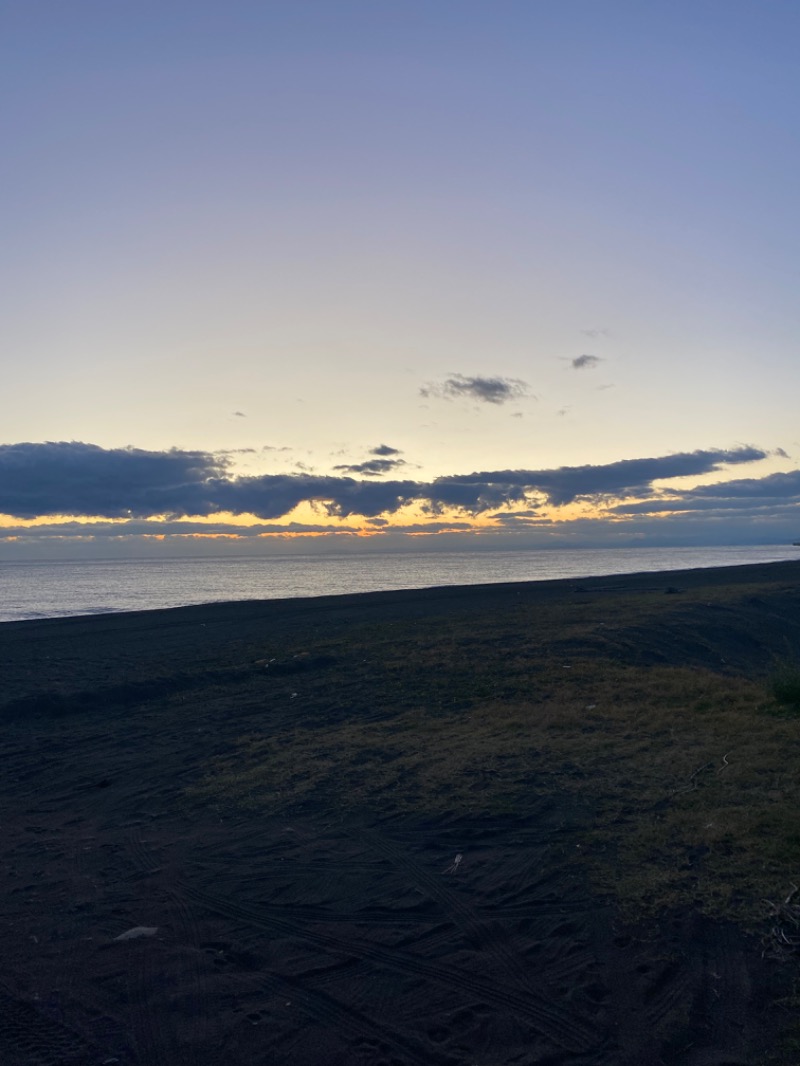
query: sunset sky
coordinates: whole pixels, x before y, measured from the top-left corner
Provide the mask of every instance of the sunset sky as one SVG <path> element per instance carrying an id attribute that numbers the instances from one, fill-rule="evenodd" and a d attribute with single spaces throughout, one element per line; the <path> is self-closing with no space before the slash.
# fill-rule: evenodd
<path id="1" fill-rule="evenodd" d="M 5 0 L 0 9 L 0 127 L 4 149 L 0 228 L 3 377 L 0 447 L 0 559 L 128 554 L 497 546 L 778 543 L 800 539 L 799 319 L 800 5 L 792 0 L 164 0 Z"/>

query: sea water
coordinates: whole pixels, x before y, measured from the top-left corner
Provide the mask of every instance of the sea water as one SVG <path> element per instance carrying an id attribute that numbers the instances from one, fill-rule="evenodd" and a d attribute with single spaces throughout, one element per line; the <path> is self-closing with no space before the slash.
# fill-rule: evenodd
<path id="1" fill-rule="evenodd" d="M 524 550 L 520 551 L 406 552 L 191 559 L 58 562 L 0 562 L 0 622 L 64 616 L 164 608 L 212 602 L 306 597 L 387 590 L 570 578 L 749 564 L 800 558 L 800 547 L 770 546 Z"/>

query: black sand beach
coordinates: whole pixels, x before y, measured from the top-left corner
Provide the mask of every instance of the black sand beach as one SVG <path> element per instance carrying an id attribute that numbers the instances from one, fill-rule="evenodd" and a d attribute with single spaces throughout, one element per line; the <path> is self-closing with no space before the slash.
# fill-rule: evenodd
<path id="1" fill-rule="evenodd" d="M 800 714 L 777 699 L 771 678 L 800 661 L 800 562 L 759 566 L 566 581 L 219 605 L 0 625 L 2 680 L 0 1059 L 4 1066 L 339 1064 L 353 1066 L 546 1064 L 736 1066 L 798 1062 L 799 834 Z"/>

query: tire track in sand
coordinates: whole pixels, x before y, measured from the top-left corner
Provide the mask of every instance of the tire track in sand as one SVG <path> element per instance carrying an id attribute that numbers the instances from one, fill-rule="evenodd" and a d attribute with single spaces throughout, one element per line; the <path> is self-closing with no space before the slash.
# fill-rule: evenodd
<path id="1" fill-rule="evenodd" d="M 194 1033 L 199 1036 L 211 1015 L 207 985 L 200 947 L 201 936 L 194 914 L 182 896 L 170 887 L 163 891 L 169 905 L 169 919 L 174 931 L 175 946 L 185 948 L 183 976 L 188 986 L 186 994 L 192 1005 L 191 1015 Z M 194 1066 L 205 1066 L 206 1057 L 198 1053 L 195 1042 L 176 1049 L 173 1033 L 153 1019 L 154 1012 L 145 1002 L 143 988 L 154 988 L 158 981 L 153 954 L 144 943 L 139 954 L 139 981 L 134 981 L 134 998 L 137 1004 L 137 1020 L 144 1022 L 144 1062 L 155 1065 L 172 1066 L 177 1062 L 190 1063 Z M 139 877 L 145 878 L 157 875 L 161 868 L 137 831 L 132 831 L 127 838 L 128 856 Z"/>
<path id="2" fill-rule="evenodd" d="M 407 851 L 373 830 L 362 830 L 362 839 L 368 840 L 372 847 L 390 861 L 397 871 L 403 874 L 412 886 L 426 894 L 443 908 L 445 916 L 457 926 L 473 947 L 492 956 L 526 993 L 542 998 L 541 994 L 531 987 L 529 973 L 518 957 L 503 943 L 496 930 L 478 916 L 473 909 L 440 877 L 434 876 Z M 556 1004 L 551 1004 L 554 1011 L 559 1009 Z"/>
<path id="3" fill-rule="evenodd" d="M 85 1066 L 93 1066 L 104 1058 L 101 1052 L 87 1043 L 79 1034 L 44 1015 L 31 1003 L 15 995 L 0 984 L 0 1059 L 7 1066 Z"/>
<path id="4" fill-rule="evenodd" d="M 312 1019 L 321 1021 L 336 1031 L 344 1033 L 357 1040 L 366 1041 L 394 1049 L 416 1066 L 459 1066 L 455 1059 L 429 1048 L 417 1047 L 413 1040 L 345 1005 L 323 991 L 312 989 L 291 978 L 261 972 L 255 978 L 256 984 L 271 994 L 290 999 Z M 171 887 L 166 893 L 172 904 L 171 912 L 175 919 L 176 933 L 182 940 L 199 948 L 201 941 L 197 920 L 185 894 Z M 155 875 L 160 868 L 137 834 L 131 833 L 128 843 L 130 857 L 142 876 Z M 197 1024 L 209 1017 L 209 1006 L 204 973 L 196 960 L 192 982 L 198 1005 Z M 171 1066 L 177 1061 L 186 1062 L 185 1056 L 177 1060 L 172 1052 L 167 1051 L 167 1057 L 151 1058 L 146 1056 L 143 1060 L 149 1066 L 151 1062 Z M 151 1028 L 146 1037 L 149 1048 L 159 1054 L 159 1034 Z M 208 1059 L 190 1049 L 191 1062 L 204 1066 Z"/>
<path id="5" fill-rule="evenodd" d="M 310 989 L 298 980 L 275 974 L 260 973 L 256 981 L 259 986 L 274 995 L 291 997 L 291 1002 L 300 1006 L 314 1021 L 326 1023 L 332 1031 L 345 1034 L 353 1040 L 372 1041 L 402 1054 L 410 1061 L 420 1066 L 461 1066 L 460 1062 L 442 1051 L 428 1046 L 422 1047 L 421 1041 L 414 1040 L 344 1004 L 322 991 Z"/>
<path id="6" fill-rule="evenodd" d="M 587 1032 L 595 1028 L 592 1019 L 578 1016 L 576 1011 L 564 1011 L 555 999 L 542 993 L 531 981 L 530 970 L 519 957 L 511 951 L 501 938 L 501 934 L 456 892 L 443 877 L 434 875 L 405 849 L 375 830 L 362 830 L 362 836 L 372 847 L 394 865 L 397 871 L 405 874 L 408 882 L 414 887 L 436 901 L 443 908 L 444 916 L 453 922 L 475 949 L 485 953 L 496 961 L 520 992 L 539 1004 L 552 1020 L 560 1019 L 564 1027 L 582 1024 Z M 595 960 L 588 959 L 589 964 Z"/>
<path id="7" fill-rule="evenodd" d="M 249 906 L 239 905 L 184 884 L 183 889 L 187 897 L 217 913 L 287 937 L 299 939 L 331 952 L 350 957 L 356 955 L 383 967 L 453 989 L 466 994 L 479 1002 L 492 1005 L 502 1010 L 510 1010 L 528 1021 L 531 1026 L 554 1045 L 570 1052 L 583 1053 L 596 1049 L 603 1039 L 594 1027 L 540 997 L 521 994 L 517 989 L 482 980 L 462 972 L 424 961 L 403 952 L 386 949 L 368 942 L 342 938 L 323 933 L 298 929 L 296 924 Z"/>

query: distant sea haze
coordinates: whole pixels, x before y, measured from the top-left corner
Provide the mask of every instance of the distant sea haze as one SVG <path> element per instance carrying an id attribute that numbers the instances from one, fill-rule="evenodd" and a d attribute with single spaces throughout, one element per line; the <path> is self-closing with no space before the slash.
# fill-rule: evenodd
<path id="1" fill-rule="evenodd" d="M 800 558 L 800 548 L 790 545 L 686 548 L 562 549 L 503 552 L 368 553 L 343 556 L 299 556 L 222 559 L 182 559 L 163 561 L 0 562 L 0 622 L 164 608 L 212 602 L 306 597 L 440 586 L 530 581 L 751 564 Z"/>

